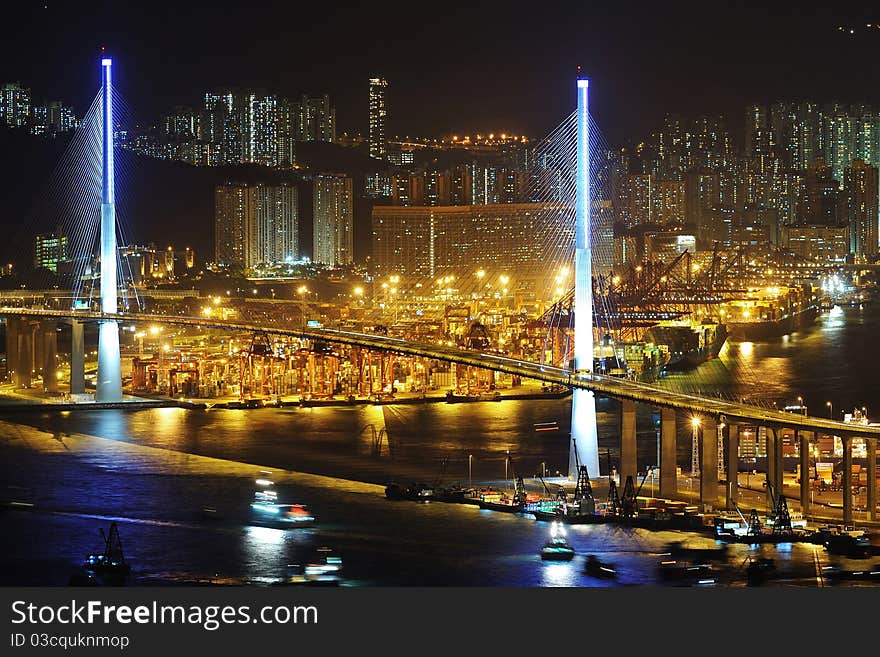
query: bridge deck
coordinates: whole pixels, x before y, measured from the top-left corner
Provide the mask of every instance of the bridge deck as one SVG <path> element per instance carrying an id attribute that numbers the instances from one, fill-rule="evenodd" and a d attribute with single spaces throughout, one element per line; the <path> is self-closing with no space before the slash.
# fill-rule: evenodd
<path id="1" fill-rule="evenodd" d="M 131 313 L 105 314 L 96 312 L 41 310 L 14 308 L 0 308 L 0 316 L 31 317 L 35 319 L 55 318 L 88 321 L 110 320 L 124 322 L 143 322 L 247 332 L 258 332 L 320 340 L 413 356 L 420 356 L 492 370 L 571 387 L 586 389 L 619 399 L 627 399 L 657 407 L 664 407 L 723 418 L 728 422 L 754 423 L 764 426 L 820 431 L 839 435 L 880 438 L 880 426 L 862 425 L 768 409 L 722 399 L 683 393 L 624 379 L 568 370 L 510 358 L 498 354 L 477 352 L 453 347 L 414 342 L 392 337 L 326 328 L 284 328 L 205 318 Z"/>

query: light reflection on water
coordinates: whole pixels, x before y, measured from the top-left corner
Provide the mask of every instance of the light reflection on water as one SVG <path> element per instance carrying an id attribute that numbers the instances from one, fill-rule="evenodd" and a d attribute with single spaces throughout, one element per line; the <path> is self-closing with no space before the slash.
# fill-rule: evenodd
<path id="1" fill-rule="evenodd" d="M 547 537 L 548 525 L 531 519 L 452 505 L 387 502 L 374 486 L 358 489 L 338 483 L 292 486 L 293 500 L 307 503 L 320 519 L 315 529 L 290 531 L 246 526 L 246 512 L 236 509 L 252 495 L 251 481 L 210 475 L 181 476 L 178 464 L 196 454 L 285 470 L 310 471 L 384 484 L 393 476 L 417 473 L 429 481 L 440 474 L 440 460 L 449 457 L 444 480 L 466 480 L 469 454 L 473 454 L 473 479 L 502 479 L 507 449 L 516 472 L 530 476 L 545 462 L 548 470 L 567 466 L 568 399 L 472 404 L 436 404 L 319 408 L 189 411 L 175 408 L 24 416 L 19 419 L 55 434 L 84 433 L 162 449 L 161 455 L 123 445 L 74 456 L 64 451 L 29 462 L 7 461 L 6 481 L 42 508 L 57 509 L 58 515 L 7 513 L 9 546 L 4 554 L 43 584 L 44 565 L 28 566 L 33 559 L 59 560 L 66 569 L 93 546 L 99 516 L 118 518 L 126 545 L 143 576 L 164 577 L 169 573 L 217 573 L 229 577 L 275 579 L 307 549 L 326 542 L 343 551 L 347 569 L 373 584 L 576 586 L 615 585 L 595 580 L 582 573 L 584 555 L 592 553 L 617 566 L 621 584 L 653 584 L 656 580 L 656 567 L 667 542 L 682 539 L 681 534 L 643 532 L 605 526 L 574 526 L 568 538 L 578 553 L 571 563 L 542 563 L 538 551 Z M 775 396 L 803 394 L 808 404 L 833 400 L 835 408 L 869 404 L 879 356 L 869 337 L 880 327 L 880 313 L 870 308 L 862 312 L 852 308 L 821 317 L 814 328 L 774 341 L 730 348 L 689 376 L 700 385 L 726 390 L 748 390 L 758 384 Z M 816 561 L 829 562 L 823 549 L 796 544 L 785 546 L 732 546 L 728 567 L 739 568 L 748 556 L 767 556 L 788 567 L 792 578 L 808 579 Z M 617 407 L 599 399 L 601 445 L 616 448 Z M 381 458 L 372 457 L 371 425 L 389 430 Z M 212 525 L 198 515 L 202 505 L 222 506 L 227 513 Z M 638 464 L 653 463 L 654 444 L 641 440 Z M 533 424 L 558 420 L 560 431 L 535 433 Z M 681 464 L 688 464 L 690 443 L 682 441 Z M 696 545 L 708 539 L 687 538 Z M 665 383 L 685 375 L 669 375 Z M 841 366 L 858 361 L 862 367 Z"/>

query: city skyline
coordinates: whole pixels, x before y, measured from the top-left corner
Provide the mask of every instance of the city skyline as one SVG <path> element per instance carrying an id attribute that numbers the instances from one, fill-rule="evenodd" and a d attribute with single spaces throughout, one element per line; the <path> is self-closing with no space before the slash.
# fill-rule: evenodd
<path id="1" fill-rule="evenodd" d="M 625 15 L 608 8 L 557 7 L 554 14 L 496 16 L 487 4 L 449 10 L 403 30 L 403 19 L 372 13 L 366 8 L 346 7 L 331 18 L 318 8 L 285 9 L 279 2 L 260 5 L 279 20 L 278 32 L 297 36 L 290 50 L 262 42 L 256 19 L 219 11 L 210 16 L 194 8 L 174 6 L 175 22 L 167 23 L 162 5 L 138 14 L 100 2 L 76 9 L 55 3 L 13 9 L 8 20 L 19 27 L 2 42 L 0 80 L 20 80 L 48 97 L 64 98 L 80 111 L 91 100 L 82 94 L 81 74 L 61 73 L 63 65 L 83 71 L 102 46 L 112 53 L 130 86 L 121 89 L 141 121 L 148 122 L 175 105 L 195 102 L 192 84 L 205 88 L 232 86 L 265 88 L 284 96 L 330 94 L 339 108 L 340 131 L 368 133 L 367 118 L 363 111 L 369 77 L 381 76 L 390 82 L 389 102 L 396 118 L 388 134 L 428 134 L 451 130 L 476 133 L 499 129 L 538 136 L 549 131 L 572 99 L 560 91 L 579 63 L 601 91 L 592 107 L 611 143 L 621 142 L 628 133 L 646 131 L 667 113 L 732 115 L 753 102 L 798 98 L 878 101 L 876 73 L 858 62 L 867 61 L 880 36 L 865 27 L 873 18 L 846 8 L 834 8 L 821 20 L 807 13 L 793 16 L 782 8 L 762 8 L 762 21 L 753 21 L 747 7 L 731 8 L 713 21 L 684 6 L 641 9 Z M 317 27 L 336 21 L 330 36 L 319 40 L 296 27 L 307 19 Z M 145 94 L 134 81 L 147 82 L 151 93 Z M 376 34 L 395 35 L 392 40 L 374 38 Z M 401 51 L 425 56 L 400 57 Z M 663 47 L 664 58 L 653 56 Z M 337 56 L 348 65 L 336 66 Z"/>

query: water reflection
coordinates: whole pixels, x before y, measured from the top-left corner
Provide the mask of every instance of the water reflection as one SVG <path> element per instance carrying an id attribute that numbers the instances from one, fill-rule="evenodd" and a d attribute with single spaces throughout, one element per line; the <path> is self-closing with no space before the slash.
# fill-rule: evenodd
<path id="1" fill-rule="evenodd" d="M 578 567 L 575 560 L 570 562 L 560 563 L 542 563 L 542 573 L 541 586 L 550 587 L 568 587 L 577 586 L 579 576 Z"/>

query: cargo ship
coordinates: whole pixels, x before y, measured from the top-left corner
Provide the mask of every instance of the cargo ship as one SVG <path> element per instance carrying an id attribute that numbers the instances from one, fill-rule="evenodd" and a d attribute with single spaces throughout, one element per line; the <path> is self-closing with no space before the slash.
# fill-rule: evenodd
<path id="1" fill-rule="evenodd" d="M 821 308 L 821 299 L 815 296 L 809 286 L 788 288 L 769 287 L 762 291 L 750 293 L 753 298 L 727 303 L 722 310 L 725 316 L 724 320 L 730 337 L 739 341 L 752 341 L 772 339 L 806 328 L 812 324 L 818 316 Z"/>
<path id="2" fill-rule="evenodd" d="M 668 355 L 664 370 L 678 371 L 691 369 L 717 356 L 727 339 L 728 331 L 726 325 L 713 322 L 705 322 L 698 324 L 662 324 L 648 328 L 645 332 L 645 339 L 660 346 Z"/>

